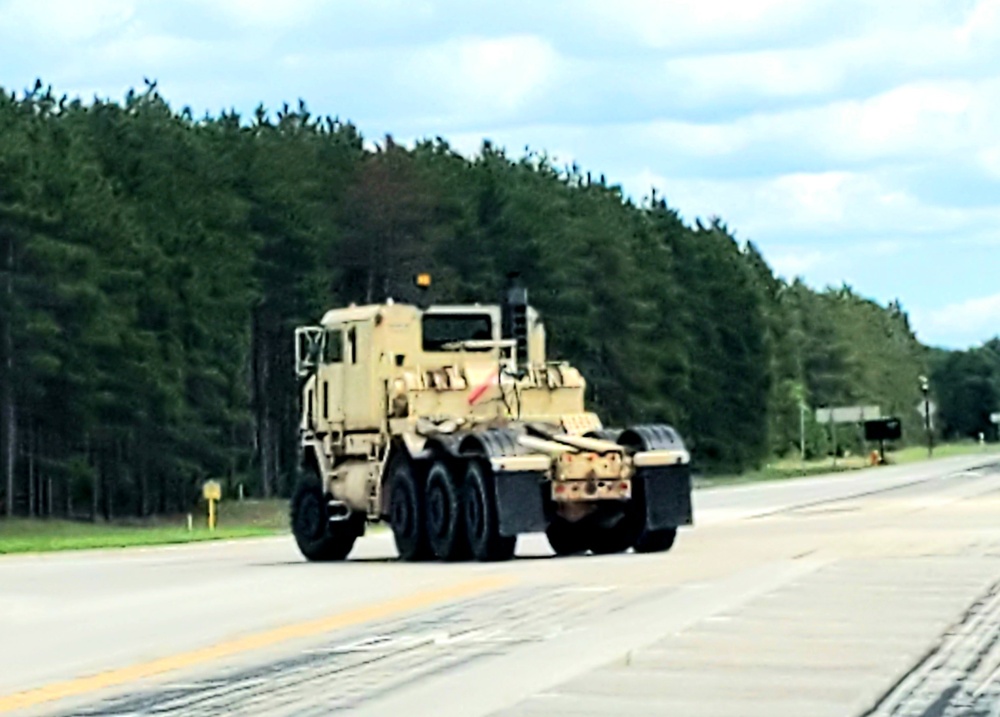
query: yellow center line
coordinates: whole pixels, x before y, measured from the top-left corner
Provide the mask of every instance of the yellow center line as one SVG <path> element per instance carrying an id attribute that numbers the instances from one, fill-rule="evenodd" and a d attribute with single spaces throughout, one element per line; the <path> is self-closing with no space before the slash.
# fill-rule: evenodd
<path id="1" fill-rule="evenodd" d="M 429 607 L 441 603 L 480 594 L 509 585 L 514 580 L 495 576 L 468 581 L 395 599 L 313 620 L 293 624 L 222 642 L 211 646 L 177 654 L 130 666 L 40 687 L 0 697 L 0 713 L 29 708 L 41 704 L 83 695 L 221 659 L 270 647 L 293 640 L 309 637 Z"/>

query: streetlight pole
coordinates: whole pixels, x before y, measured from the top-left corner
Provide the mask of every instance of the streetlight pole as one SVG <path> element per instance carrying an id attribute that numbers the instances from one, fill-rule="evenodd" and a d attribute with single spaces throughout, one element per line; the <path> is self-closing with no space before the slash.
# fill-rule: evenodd
<path id="1" fill-rule="evenodd" d="M 929 394 L 929 379 L 925 376 L 919 376 L 922 394 L 924 398 L 924 410 L 923 412 L 928 451 L 928 457 L 933 457 L 933 435 L 931 425 L 931 418 Z"/>
<path id="2" fill-rule="evenodd" d="M 805 433 L 806 427 L 806 412 L 808 408 L 805 398 L 805 386 L 800 383 L 796 383 L 791 386 L 791 397 L 795 400 L 798 405 L 799 411 L 799 422 L 800 434 L 799 438 L 800 460 L 804 465 L 806 458 L 806 437 Z"/>
<path id="3" fill-rule="evenodd" d="M 806 459 L 805 431 L 805 425 L 806 405 L 804 400 L 799 403 L 800 415 L 800 458 L 802 463 L 804 464 Z"/>

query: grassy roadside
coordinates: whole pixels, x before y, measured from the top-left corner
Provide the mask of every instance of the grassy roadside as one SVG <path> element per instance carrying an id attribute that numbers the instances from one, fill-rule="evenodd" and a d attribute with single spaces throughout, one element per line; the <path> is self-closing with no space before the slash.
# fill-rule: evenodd
<path id="1" fill-rule="evenodd" d="M 201 527 L 189 532 L 186 528 L 142 527 L 125 527 L 114 525 L 83 524 L 70 521 L 15 519 L 0 521 L 0 554 L 107 548 L 119 548 L 186 543 L 273 535 L 277 531 L 250 527 L 234 527 L 220 528 L 213 532 Z"/>
<path id="2" fill-rule="evenodd" d="M 835 461 L 831 458 L 804 462 L 794 458 L 781 459 L 760 469 L 733 475 L 717 475 L 698 477 L 695 481 L 696 487 L 709 487 L 781 480 L 844 472 L 849 472 L 870 468 L 867 457 L 861 456 L 849 456 Z M 973 442 L 943 444 L 935 447 L 933 459 L 937 459 L 969 455 L 1000 455 L 1000 444 L 989 444 L 982 446 Z M 912 446 L 897 451 L 887 452 L 887 459 L 891 465 L 905 465 L 929 460 L 926 447 Z"/>
<path id="3" fill-rule="evenodd" d="M 219 523 L 216 531 L 208 531 L 204 514 L 194 515 L 194 529 L 188 532 L 186 515 L 160 516 L 144 521 L 125 521 L 109 523 L 94 523 L 51 519 L 0 519 L 0 555 L 5 554 L 105 548 L 121 548 L 269 536 L 284 533 L 288 531 L 287 500 L 269 500 L 221 503 L 219 514 Z"/>

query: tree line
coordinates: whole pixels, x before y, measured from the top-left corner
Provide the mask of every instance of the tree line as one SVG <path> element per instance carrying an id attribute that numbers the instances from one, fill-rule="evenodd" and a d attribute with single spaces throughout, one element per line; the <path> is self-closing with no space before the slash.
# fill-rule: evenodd
<path id="1" fill-rule="evenodd" d="M 830 450 L 826 429 L 812 421 L 813 407 L 873 402 L 902 417 L 907 431 L 919 435 L 919 379 L 936 357 L 917 341 L 900 304 L 878 305 L 845 286 L 821 291 L 777 278 L 759 251 L 718 219 L 688 223 L 660 196 L 635 203 L 617 185 L 534 151 L 515 157 L 486 140 L 476 157 L 463 157 L 438 136 L 406 148 L 385 137 L 372 149 L 352 123 L 311 113 L 304 104 L 243 117 L 233 111 L 196 119 L 187 108 L 175 112 L 152 84 L 117 101 L 59 98 L 40 84 L 20 96 L 0 90 L 0 499 L 7 514 L 111 517 L 186 510 L 206 477 L 257 496 L 286 495 L 295 477 L 298 411 L 291 336 L 294 326 L 315 322 L 329 306 L 410 297 L 412 275 L 422 270 L 434 274 L 434 301 L 490 301 L 499 295 L 507 273 L 518 270 L 547 323 L 551 354 L 570 360 L 588 376 L 590 404 L 612 425 L 666 420 L 682 430 L 703 470 L 742 470 L 799 449 L 804 415 L 806 452 L 814 457 Z"/>
<path id="2" fill-rule="evenodd" d="M 938 429 L 946 439 L 980 439 L 994 441 L 1000 440 L 1000 426 L 992 422 L 992 417 L 1000 414 L 1000 337 L 985 342 L 982 346 L 963 351 L 934 351 L 931 362 L 932 370 L 931 376 L 939 409 L 936 414 Z"/>

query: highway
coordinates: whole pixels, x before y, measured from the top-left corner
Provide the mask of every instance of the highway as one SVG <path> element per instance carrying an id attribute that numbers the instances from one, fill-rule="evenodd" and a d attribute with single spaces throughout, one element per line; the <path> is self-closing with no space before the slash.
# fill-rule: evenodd
<path id="1" fill-rule="evenodd" d="M 0 558 L 0 715 L 393 715 L 446 717 L 564 715 L 682 715 L 690 717 L 992 715 L 1000 697 L 1000 457 L 971 456 L 844 475 L 696 491 L 695 527 L 683 531 L 669 554 L 553 558 L 543 536 L 522 536 L 517 559 L 504 564 L 403 564 L 395 561 L 390 534 L 376 531 L 359 542 L 349 561 L 338 564 L 304 563 L 290 537 L 171 547 Z"/>

